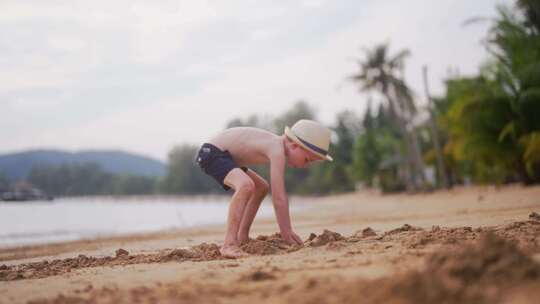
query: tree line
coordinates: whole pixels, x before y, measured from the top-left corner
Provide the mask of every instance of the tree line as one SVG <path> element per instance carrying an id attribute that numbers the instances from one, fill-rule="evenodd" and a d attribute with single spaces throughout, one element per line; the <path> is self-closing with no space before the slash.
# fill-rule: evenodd
<path id="1" fill-rule="evenodd" d="M 38 187 L 49 195 L 58 196 L 110 195 L 131 195 L 150 194 L 156 192 L 157 179 L 149 177 L 129 175 L 115 174 L 104 171 L 98 164 L 92 163 L 87 163 L 83 164 L 57 165 L 43 165 L 33 167 L 27 178 L 28 182 Z"/>

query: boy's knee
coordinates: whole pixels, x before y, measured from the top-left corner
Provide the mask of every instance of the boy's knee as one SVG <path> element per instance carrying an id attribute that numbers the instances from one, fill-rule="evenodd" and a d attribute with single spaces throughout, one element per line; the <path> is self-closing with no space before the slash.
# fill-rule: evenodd
<path id="1" fill-rule="evenodd" d="M 269 191 L 269 185 L 266 181 L 262 181 L 258 186 L 258 192 L 261 196 L 265 196 Z"/>
<path id="2" fill-rule="evenodd" d="M 248 178 L 239 183 L 236 190 L 246 195 L 251 195 L 253 194 L 255 190 L 255 186 L 254 182 L 250 179 Z"/>

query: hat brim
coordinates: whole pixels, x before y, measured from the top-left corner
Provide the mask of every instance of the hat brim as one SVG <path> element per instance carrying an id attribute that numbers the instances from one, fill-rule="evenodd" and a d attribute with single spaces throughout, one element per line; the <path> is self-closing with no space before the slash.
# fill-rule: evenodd
<path id="1" fill-rule="evenodd" d="M 326 155 L 313 150 L 300 141 L 297 137 L 291 130 L 288 126 L 286 126 L 284 132 L 287 137 L 288 137 L 297 144 L 303 148 L 307 150 L 320 157 L 321 159 L 329 161 L 333 161 L 333 159 L 330 155 L 326 154 Z"/>

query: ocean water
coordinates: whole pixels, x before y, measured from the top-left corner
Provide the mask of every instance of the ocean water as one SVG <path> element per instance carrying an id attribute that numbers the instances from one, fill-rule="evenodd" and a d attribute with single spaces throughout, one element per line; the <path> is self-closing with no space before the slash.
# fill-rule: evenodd
<path id="1" fill-rule="evenodd" d="M 20 202 L 6 203 L 0 202 L 0 247 L 4 248 L 25 245 L 51 243 L 111 236 L 125 235 L 222 223 L 226 222 L 228 207 L 228 198 L 199 200 L 160 198 L 129 199 L 105 198 L 72 198 L 60 199 L 50 202 Z M 272 208 L 271 204 L 263 202 L 257 216 L 267 217 L 272 215 Z"/>

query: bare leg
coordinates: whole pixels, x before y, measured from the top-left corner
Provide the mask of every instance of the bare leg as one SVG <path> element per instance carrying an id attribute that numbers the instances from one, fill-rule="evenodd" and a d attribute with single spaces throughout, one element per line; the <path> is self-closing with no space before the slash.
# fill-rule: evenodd
<path id="1" fill-rule="evenodd" d="M 261 203 L 265 197 L 268 192 L 269 188 L 268 183 L 260 176 L 255 172 L 250 169 L 246 172 L 253 181 L 255 185 L 255 189 L 253 194 L 250 198 L 244 211 L 240 225 L 237 238 L 240 244 L 243 243 L 249 239 L 249 233 L 250 229 Z"/>
<path id="2" fill-rule="evenodd" d="M 232 187 L 235 191 L 230 203 L 228 215 L 227 228 L 224 244 L 220 251 L 223 256 L 231 258 L 241 257 L 247 255 L 239 248 L 239 244 L 237 237 L 241 221 L 248 202 L 251 196 L 253 195 L 255 186 L 253 180 L 239 168 L 235 168 L 226 177 L 224 183 Z"/>

